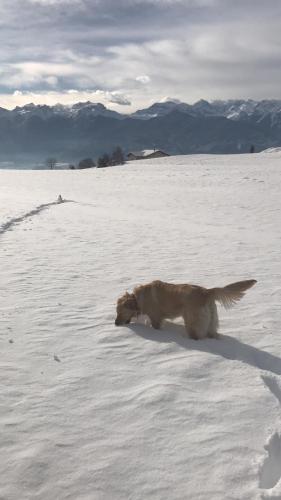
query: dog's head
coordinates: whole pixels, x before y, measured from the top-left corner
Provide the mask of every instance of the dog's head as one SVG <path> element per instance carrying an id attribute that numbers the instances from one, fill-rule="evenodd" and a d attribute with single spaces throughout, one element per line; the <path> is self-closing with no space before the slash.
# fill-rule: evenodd
<path id="1" fill-rule="evenodd" d="M 126 292 L 127 293 L 117 300 L 117 309 L 116 307 L 117 315 L 115 321 L 115 325 L 118 326 L 125 324 L 129 324 L 132 318 L 137 316 L 139 313 L 139 309 L 137 303 L 136 298 L 134 294 L 130 294 Z"/>

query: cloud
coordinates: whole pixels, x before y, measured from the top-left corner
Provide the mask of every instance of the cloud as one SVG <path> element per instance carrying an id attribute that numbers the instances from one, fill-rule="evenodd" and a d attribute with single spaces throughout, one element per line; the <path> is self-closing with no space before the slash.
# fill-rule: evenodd
<path id="1" fill-rule="evenodd" d="M 70 89 L 65 91 L 60 91 L 50 90 L 42 92 L 38 91 L 28 91 L 16 90 L 11 94 L 2 94 L 1 99 L 1 105 L 10 109 L 18 105 L 21 106 L 31 102 L 38 104 L 44 103 L 50 105 L 54 105 L 59 102 L 63 104 L 72 104 L 76 102 L 82 102 L 87 101 L 98 102 L 103 104 L 110 108 L 120 110 L 120 106 L 131 106 L 131 100 L 121 92 L 116 91 L 112 92 L 101 90 L 88 90 L 80 91 L 77 89 Z"/>
<path id="2" fill-rule="evenodd" d="M 96 91 L 92 93 L 92 97 L 97 97 L 107 101 L 111 103 L 117 104 L 123 106 L 127 106 L 131 105 L 131 101 L 124 95 L 120 92 L 116 91 L 111 92 L 102 90 L 96 90 Z"/>
<path id="3" fill-rule="evenodd" d="M 144 84 L 148 84 L 151 80 L 149 76 L 145 75 L 141 75 L 136 77 L 136 81 L 141 83 Z"/>
<path id="4" fill-rule="evenodd" d="M 126 97 L 122 94 L 118 92 L 115 91 L 107 94 L 109 94 L 108 100 L 112 103 L 118 104 L 123 106 L 127 106 L 131 105 L 131 101 Z"/>
<path id="5" fill-rule="evenodd" d="M 74 4 L 78 3 L 79 0 L 30 0 L 28 1 L 32 4 L 37 4 L 45 6 L 56 5 L 70 4 Z"/>
<path id="6" fill-rule="evenodd" d="M 262 98 L 271 97 L 281 97 L 280 80 L 281 76 L 280 29 L 281 3 L 274 0 L 256 0 L 253 8 L 253 0 L 149 0 L 50 0 L 0 0 L 0 27 L 2 36 L 0 50 L 0 93 L 4 96 L 13 95 L 13 99 L 26 98 L 26 91 L 49 101 L 54 94 L 64 99 L 80 99 L 83 93 L 117 106 L 141 107 L 168 95 L 191 103 L 202 97 L 209 99 L 244 97 Z"/>
<path id="7" fill-rule="evenodd" d="M 174 102 L 176 104 L 180 104 L 181 102 L 181 100 L 171 97 L 167 96 L 164 97 L 158 101 L 161 103 L 170 102 Z"/>

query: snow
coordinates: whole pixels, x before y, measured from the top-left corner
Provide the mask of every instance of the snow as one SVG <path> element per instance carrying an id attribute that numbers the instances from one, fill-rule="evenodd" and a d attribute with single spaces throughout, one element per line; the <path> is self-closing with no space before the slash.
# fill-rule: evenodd
<path id="1" fill-rule="evenodd" d="M 275 147 L 271 148 L 268 148 L 262 151 L 261 153 L 274 153 L 276 155 L 278 152 L 280 155 L 281 151 L 281 147 Z"/>
<path id="2" fill-rule="evenodd" d="M 145 157 L 150 155 L 154 153 L 159 151 L 160 150 L 152 149 L 145 149 L 147 150 L 135 151 L 130 154 L 132 154 L 139 157 Z"/>
<path id="3" fill-rule="evenodd" d="M 0 171 L 1 217 L 0 227 L 1 291 L 1 384 L 0 388 L 1 458 L 0 498 L 7 500 L 125 500 L 184 500 L 248 500 L 281 498 L 281 426 L 280 245 L 280 155 L 272 153 L 266 157 L 260 154 L 225 156 L 182 156 L 132 162 L 122 167 L 76 171 Z M 127 290 L 153 279 L 216 286 L 254 277 L 258 282 L 235 308 L 226 311 L 220 308 L 221 339 L 196 341 L 184 338 L 182 321 L 167 322 L 161 331 L 152 330 L 143 320 L 122 328 L 114 325 L 116 299 Z"/>

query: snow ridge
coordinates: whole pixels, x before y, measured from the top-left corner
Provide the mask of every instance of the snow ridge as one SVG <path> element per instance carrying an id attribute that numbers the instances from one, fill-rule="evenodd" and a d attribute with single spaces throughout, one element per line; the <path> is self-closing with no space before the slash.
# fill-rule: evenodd
<path id="1" fill-rule="evenodd" d="M 267 490 L 267 493 L 261 498 L 266 499 L 281 499 L 281 430 L 272 433 L 264 447 L 267 452 L 267 455 L 260 469 L 260 479 L 259 484 L 260 488 Z M 262 375 L 261 377 L 263 381 L 281 405 L 281 387 L 280 380 L 275 377 L 266 375 Z"/>

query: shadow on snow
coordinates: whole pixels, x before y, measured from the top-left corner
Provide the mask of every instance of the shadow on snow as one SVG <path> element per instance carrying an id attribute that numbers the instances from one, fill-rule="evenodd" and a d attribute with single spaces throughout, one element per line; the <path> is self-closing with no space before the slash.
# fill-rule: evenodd
<path id="1" fill-rule="evenodd" d="M 271 372 L 281 376 L 281 359 L 274 355 L 245 343 L 235 338 L 224 335 L 219 335 L 219 339 L 213 339 L 193 340 L 184 336 L 185 332 L 184 326 L 166 321 L 163 326 L 163 330 L 155 330 L 149 327 L 139 324 L 131 324 L 127 326 L 140 337 L 156 342 L 165 343 L 175 343 L 184 348 L 191 351 L 195 351 L 206 352 L 216 356 L 220 356 L 226 359 L 239 361 L 254 367 Z"/>

